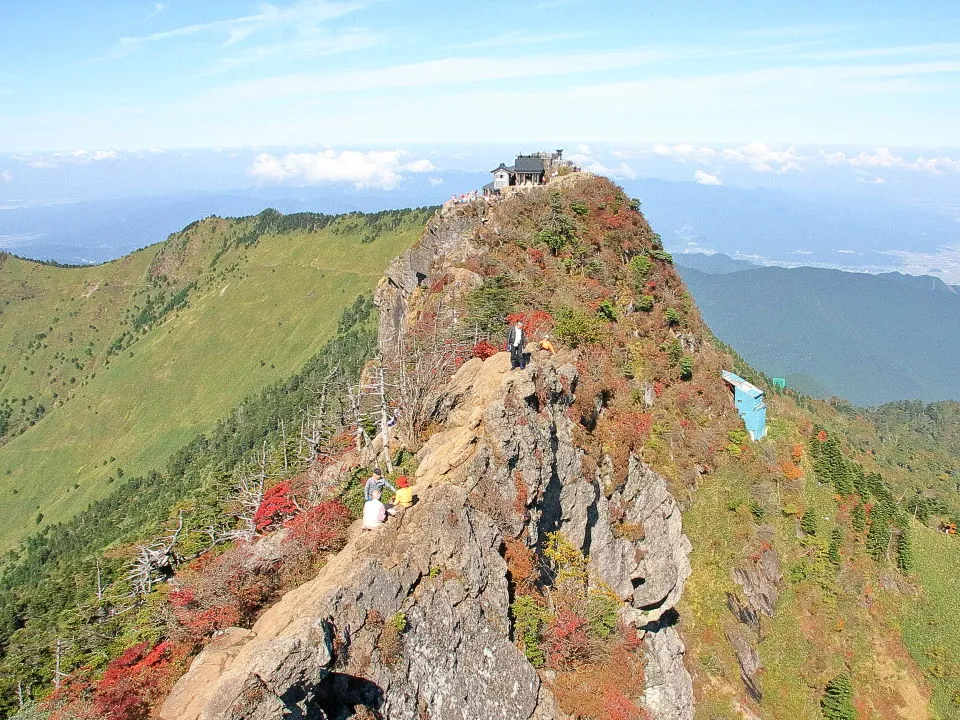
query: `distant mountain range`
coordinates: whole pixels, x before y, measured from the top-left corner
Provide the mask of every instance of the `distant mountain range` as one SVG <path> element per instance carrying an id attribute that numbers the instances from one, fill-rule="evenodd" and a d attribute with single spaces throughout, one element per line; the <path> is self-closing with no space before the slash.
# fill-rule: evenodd
<path id="1" fill-rule="evenodd" d="M 940 400 L 960 398 L 960 292 L 935 277 L 887 273 L 875 275 L 807 267 L 793 268 L 761 267 L 720 254 L 676 254 L 674 261 L 708 324 L 719 338 L 736 349 L 746 360 L 769 375 L 785 377 L 791 387 L 815 396 L 836 395 L 860 405 L 874 405 L 900 399 Z"/>
<path id="2" fill-rule="evenodd" d="M 960 222 L 937 211 L 852 195 L 814 195 L 808 192 L 729 187 L 643 178 L 623 181 L 625 190 L 642 201 L 642 210 L 671 252 L 718 252 L 763 263 L 821 266 L 876 272 L 894 270 L 938 276 L 952 283 L 960 283 L 960 249 Z M 254 214 L 269 206 L 286 213 L 305 211 L 333 213 L 435 205 L 456 194 L 479 188 L 490 179 L 487 172 L 437 172 L 430 175 L 412 174 L 393 189 L 357 188 L 352 185 L 332 184 L 299 187 L 270 185 L 211 192 L 188 192 L 58 204 L 18 206 L 0 201 L 0 248 L 24 257 L 80 264 L 106 261 L 160 240 L 194 220 L 215 214 L 226 218 Z"/>

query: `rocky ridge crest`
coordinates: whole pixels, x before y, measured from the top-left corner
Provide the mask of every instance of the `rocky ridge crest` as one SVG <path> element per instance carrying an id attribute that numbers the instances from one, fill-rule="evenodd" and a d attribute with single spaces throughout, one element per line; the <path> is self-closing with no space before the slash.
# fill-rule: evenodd
<path id="1" fill-rule="evenodd" d="M 549 673 L 538 673 L 514 643 L 510 617 L 511 581 L 504 555 L 506 540 L 518 540 L 539 555 L 549 533 L 558 532 L 587 556 L 592 581 L 605 583 L 622 602 L 620 617 L 640 630 L 646 660 L 644 701 L 654 719 L 681 720 L 693 717 L 692 680 L 684 667 L 676 606 L 689 573 L 690 543 L 682 533 L 680 509 L 662 476 L 633 456 L 624 483 L 617 486 L 607 465 L 585 472 L 568 412 L 579 381 L 574 354 L 535 359 L 525 370 L 511 372 L 505 352 L 487 359 L 466 362 L 444 388 L 433 416 L 437 429 L 419 451 L 415 490 L 420 502 L 376 531 L 364 533 L 355 525 L 346 548 L 327 563 L 316 578 L 286 595 L 249 630 L 232 629 L 215 638 L 177 685 L 160 712 L 165 720 L 296 717 L 333 718 L 369 717 L 371 707 L 384 718 L 563 718 L 551 693 Z M 421 292 L 455 263 L 483 252 L 471 239 L 488 210 L 482 202 L 469 208 L 446 208 L 431 222 L 420 243 L 393 263 L 378 291 L 381 349 L 397 348 Z M 445 292 L 462 292 L 482 281 L 478 274 L 460 267 Z M 616 528 L 637 528 L 627 537 Z"/>

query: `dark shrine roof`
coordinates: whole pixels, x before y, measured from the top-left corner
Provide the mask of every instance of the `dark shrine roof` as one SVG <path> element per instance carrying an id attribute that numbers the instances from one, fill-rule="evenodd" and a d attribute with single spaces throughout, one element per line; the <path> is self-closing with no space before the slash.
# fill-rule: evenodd
<path id="1" fill-rule="evenodd" d="M 514 167 L 515 172 L 530 173 L 540 173 L 544 172 L 544 166 L 543 159 L 538 157 L 526 156 L 520 156 L 517 157 Z"/>

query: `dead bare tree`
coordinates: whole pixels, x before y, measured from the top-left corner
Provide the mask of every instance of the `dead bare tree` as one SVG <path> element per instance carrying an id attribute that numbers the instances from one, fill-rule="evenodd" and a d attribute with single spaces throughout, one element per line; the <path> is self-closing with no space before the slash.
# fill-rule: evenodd
<path id="1" fill-rule="evenodd" d="M 439 320 L 439 309 L 437 316 L 421 327 L 410 329 L 400 337 L 396 354 L 391 358 L 384 360 L 389 386 L 392 391 L 394 403 L 400 411 L 396 421 L 402 443 L 410 447 L 416 447 L 424 429 L 433 417 L 445 394 L 445 380 L 454 374 L 461 361 L 468 357 L 474 343 L 473 333 L 457 324 L 455 315 L 446 316 L 444 323 Z"/>
<path id="2" fill-rule="evenodd" d="M 224 504 L 234 508 L 230 515 L 238 526 L 224 532 L 222 536 L 223 540 L 237 540 L 248 541 L 253 539 L 257 531 L 255 519 L 256 513 L 262 503 L 264 497 L 267 474 L 267 448 L 264 440 L 260 453 L 256 469 L 251 471 L 239 472 L 233 498 L 228 499 Z"/>
<path id="3" fill-rule="evenodd" d="M 62 638 L 58 636 L 55 641 L 54 654 L 55 663 L 53 680 L 55 688 L 59 689 L 64 678 L 69 677 L 69 673 L 62 672 L 62 663 L 63 653 L 67 647 Z"/>
<path id="4" fill-rule="evenodd" d="M 137 553 L 126 576 L 132 585 L 132 593 L 135 597 L 148 594 L 156 582 L 166 580 L 173 576 L 174 568 L 181 561 L 175 550 L 175 546 L 183 527 L 183 512 L 181 511 L 178 518 L 178 526 L 172 533 L 156 540 L 149 545 L 142 545 L 137 547 Z"/>

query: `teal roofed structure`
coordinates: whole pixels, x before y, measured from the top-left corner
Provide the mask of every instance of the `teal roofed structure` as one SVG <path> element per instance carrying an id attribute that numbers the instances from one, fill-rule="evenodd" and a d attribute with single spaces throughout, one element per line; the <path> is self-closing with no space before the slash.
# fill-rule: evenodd
<path id="1" fill-rule="evenodd" d="M 728 371 L 722 371 L 722 376 L 731 388 L 736 409 L 743 420 L 752 441 L 761 440 L 766 434 L 766 405 L 764 399 L 764 391 L 735 374 Z"/>

